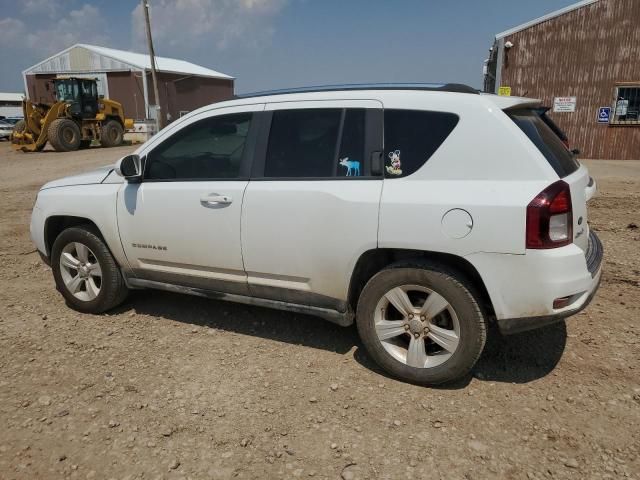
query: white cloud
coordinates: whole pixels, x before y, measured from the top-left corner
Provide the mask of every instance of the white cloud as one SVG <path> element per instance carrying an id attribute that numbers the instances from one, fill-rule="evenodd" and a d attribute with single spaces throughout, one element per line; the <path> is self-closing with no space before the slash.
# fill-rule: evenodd
<path id="1" fill-rule="evenodd" d="M 30 16 L 45 15 L 54 18 L 59 11 L 63 8 L 65 8 L 61 0 L 21 0 L 21 4 L 22 14 Z"/>
<path id="2" fill-rule="evenodd" d="M 42 33 L 37 32 L 38 42 L 44 37 L 47 41 L 46 48 L 51 54 L 79 42 L 87 43 L 108 44 L 109 37 L 104 26 L 104 19 L 100 11 L 97 7 L 85 3 L 80 9 L 70 11 L 68 15 L 55 22 L 49 30 Z"/>
<path id="3" fill-rule="evenodd" d="M 18 40 L 25 34 L 26 30 L 25 24 L 21 20 L 13 18 L 0 19 L 0 43 L 8 47 L 13 47 L 12 42 Z"/>
<path id="4" fill-rule="evenodd" d="M 156 50 L 164 48 L 173 52 L 197 49 L 203 46 L 213 46 L 221 49 L 239 47 L 257 48 L 267 42 L 273 33 L 272 19 L 286 4 L 287 0 L 153 0 L 150 4 L 150 13 L 154 43 Z M 142 6 L 138 5 L 132 13 L 132 35 L 135 51 L 145 47 L 145 33 Z"/>
<path id="5" fill-rule="evenodd" d="M 66 16 L 55 18 L 44 23 L 41 27 L 35 26 L 22 20 L 14 18 L 8 18 L 0 19 L 0 39 L 4 45 L 37 53 L 42 59 L 74 44 L 82 42 L 103 44 L 108 43 L 108 36 L 102 25 L 103 19 L 98 8 L 88 4 L 85 4 L 78 9 L 69 11 Z"/>

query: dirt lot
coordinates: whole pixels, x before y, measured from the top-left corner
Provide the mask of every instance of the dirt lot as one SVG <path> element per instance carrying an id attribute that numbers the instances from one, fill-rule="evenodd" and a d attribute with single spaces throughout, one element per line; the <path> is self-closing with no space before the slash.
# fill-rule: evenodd
<path id="1" fill-rule="evenodd" d="M 0 262 L 0 479 L 90 478 L 329 478 L 440 478 L 447 479 L 640 478 L 640 229 L 631 225 L 640 225 L 640 162 L 589 162 L 602 192 L 591 204 L 591 222 L 606 247 L 606 268 L 600 292 L 588 310 L 562 324 L 540 331 L 492 340 L 470 379 L 438 390 L 416 387 L 388 378 L 374 366 L 359 343 L 355 329 L 344 329 L 310 317 L 159 292 L 135 292 L 118 311 L 102 316 L 82 315 L 69 310 L 55 290 L 49 269 L 40 262 L 28 237 L 29 216 L 38 187 L 48 180 L 112 162 L 131 148 L 95 149 L 69 154 L 24 154 L 11 152 L 7 143 L 0 143 Z"/>

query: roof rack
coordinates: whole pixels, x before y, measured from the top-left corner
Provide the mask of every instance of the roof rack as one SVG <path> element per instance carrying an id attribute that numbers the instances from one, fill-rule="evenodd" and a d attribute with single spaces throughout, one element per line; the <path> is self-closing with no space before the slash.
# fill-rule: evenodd
<path id="1" fill-rule="evenodd" d="M 413 90 L 436 91 L 475 94 L 479 94 L 479 91 L 467 85 L 452 83 L 443 84 L 427 83 L 370 83 L 368 84 L 344 84 L 317 86 L 299 87 L 284 89 L 280 89 L 243 94 L 236 95 L 236 98 L 246 98 L 263 96 L 280 95 L 298 93 L 364 90 Z"/>

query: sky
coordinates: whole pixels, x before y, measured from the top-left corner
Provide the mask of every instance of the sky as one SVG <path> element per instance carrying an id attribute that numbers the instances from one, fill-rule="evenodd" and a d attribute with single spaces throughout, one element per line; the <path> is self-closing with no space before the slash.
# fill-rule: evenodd
<path id="1" fill-rule="evenodd" d="M 278 88 L 343 83 L 398 82 L 448 82 L 465 83 L 480 89 L 482 83 L 482 67 L 495 34 L 576 2 L 572 0 L 215 0 L 147 0 L 151 6 L 151 20 L 156 55 L 183 59 L 236 77 L 236 92 L 241 93 Z M 24 90 L 21 71 L 77 42 L 147 53 L 141 2 L 134 0 L 0 0 L 0 92 L 20 92 Z"/>

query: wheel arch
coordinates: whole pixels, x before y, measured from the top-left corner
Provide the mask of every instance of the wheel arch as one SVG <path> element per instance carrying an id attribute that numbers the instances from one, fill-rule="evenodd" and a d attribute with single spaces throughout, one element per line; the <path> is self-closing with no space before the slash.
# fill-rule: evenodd
<path id="1" fill-rule="evenodd" d="M 44 236 L 46 252 L 46 256 L 50 259 L 53 244 L 58 236 L 67 228 L 79 226 L 87 226 L 104 241 L 108 248 L 110 248 L 96 223 L 88 218 L 68 215 L 55 215 L 47 218 L 44 227 Z"/>
<path id="2" fill-rule="evenodd" d="M 109 115 L 105 115 L 105 119 L 102 121 L 102 125 L 103 125 L 112 120 L 117 122 L 124 130 L 124 124 L 120 116 L 112 114 L 107 114 Z"/>
<path id="3" fill-rule="evenodd" d="M 348 301 L 350 307 L 355 313 L 359 296 L 367 282 L 377 273 L 388 266 L 399 263 L 421 263 L 425 262 L 436 263 L 453 270 L 460 274 L 474 289 L 479 297 L 479 302 L 489 317 L 493 318 L 495 314 L 491 299 L 485 284 L 478 270 L 465 258 L 455 255 L 441 252 L 412 250 L 408 249 L 379 248 L 369 250 L 363 253 L 356 262 L 349 284 Z"/>

